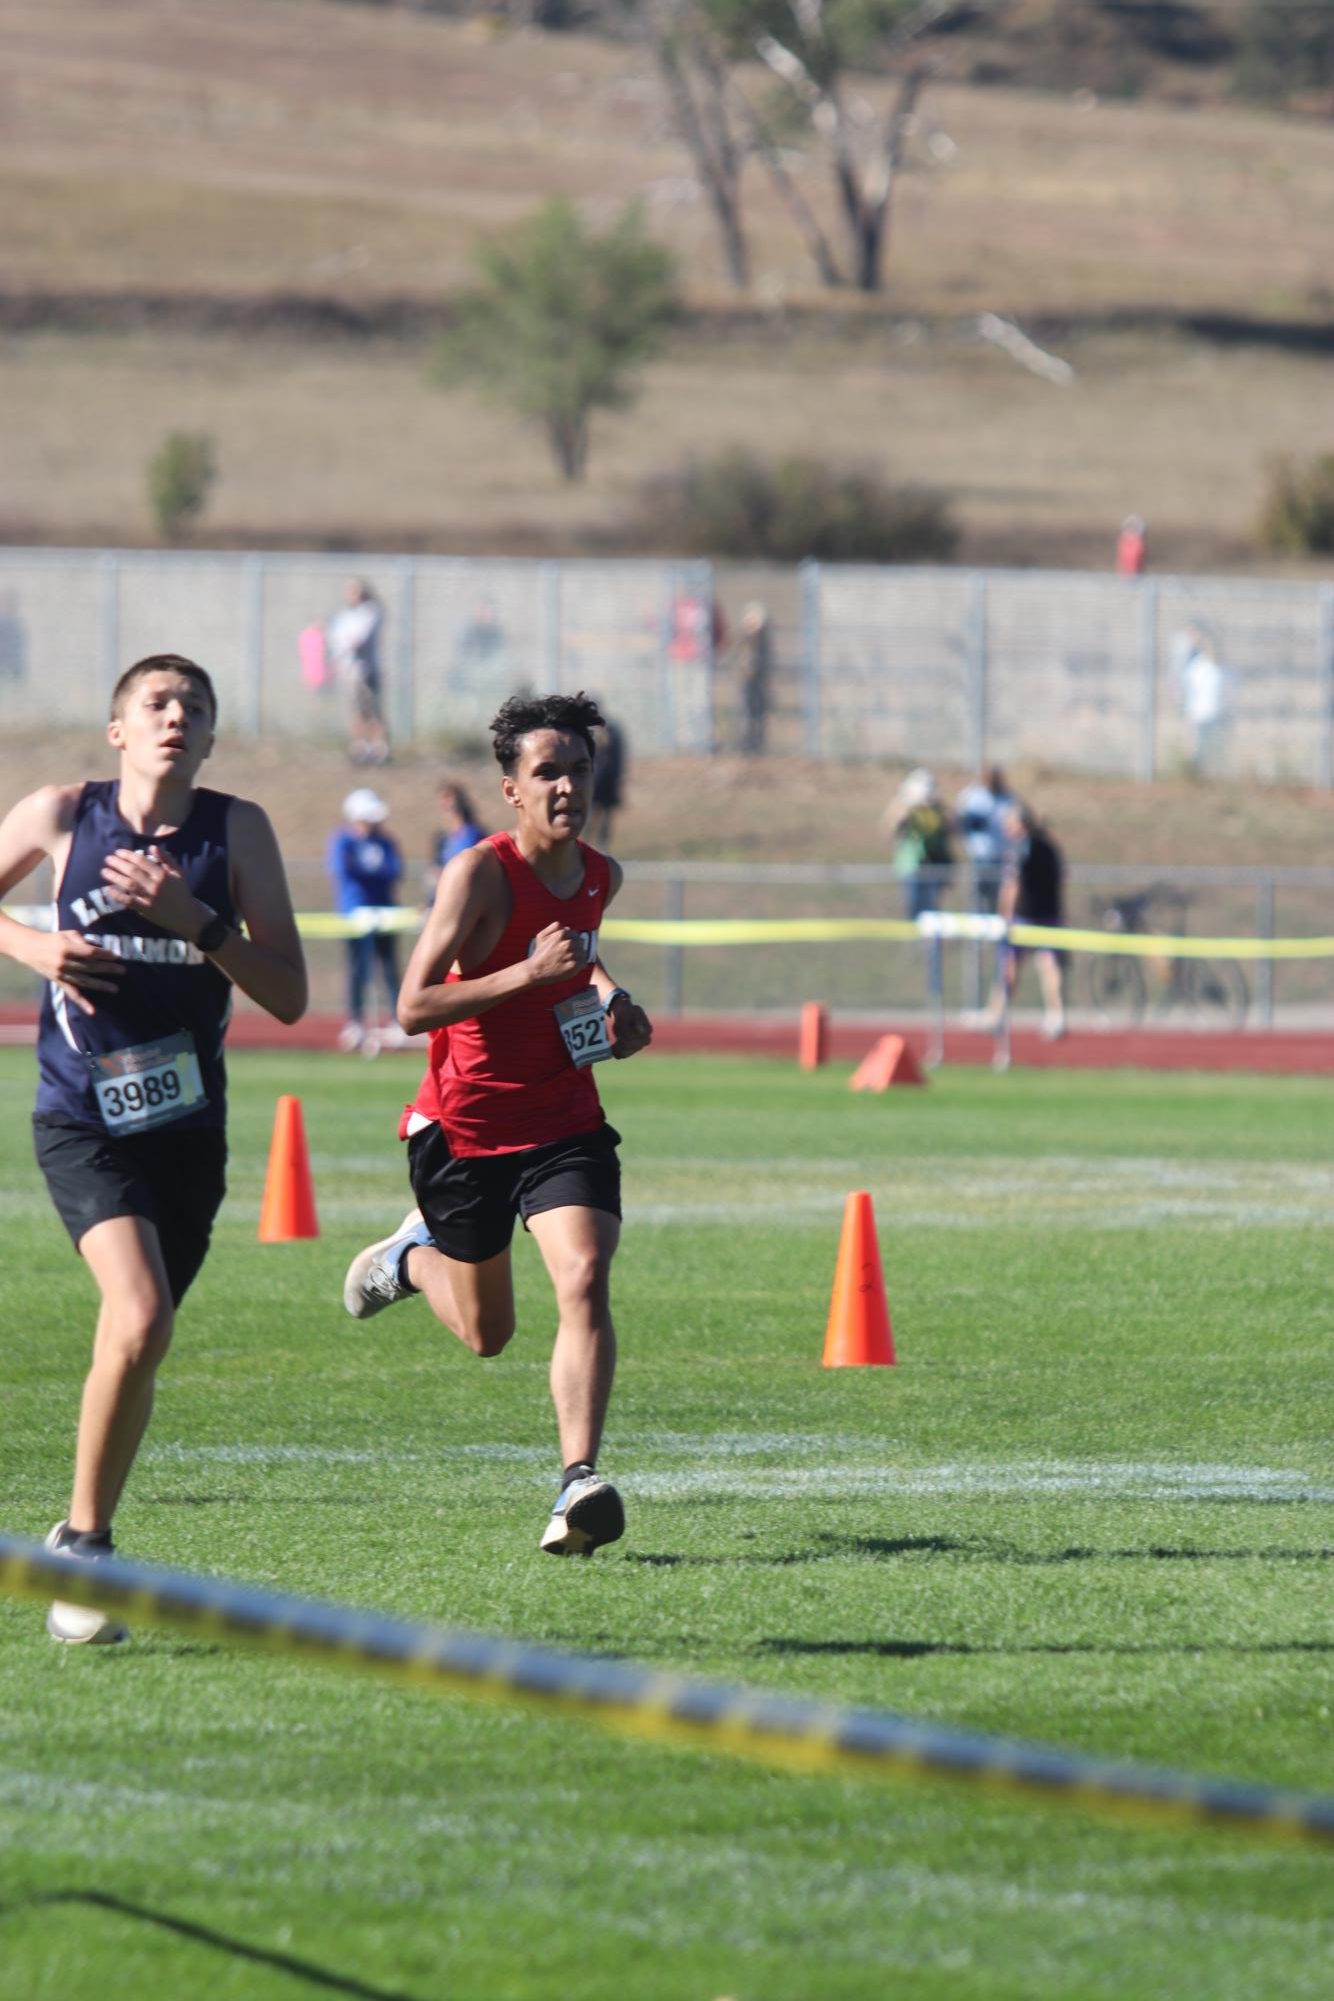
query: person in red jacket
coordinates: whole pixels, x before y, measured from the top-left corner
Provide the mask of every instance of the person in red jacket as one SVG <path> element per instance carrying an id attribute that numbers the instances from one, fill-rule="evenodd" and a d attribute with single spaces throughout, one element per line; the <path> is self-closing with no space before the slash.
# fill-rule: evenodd
<path id="1" fill-rule="evenodd" d="M 449 861 L 400 987 L 397 1015 L 407 1033 L 430 1032 L 428 1070 L 401 1124 L 416 1205 L 393 1235 L 361 1252 L 348 1269 L 343 1304 L 359 1320 L 420 1291 L 441 1322 L 478 1357 L 497 1355 L 516 1328 L 510 1245 L 516 1215 L 536 1240 L 556 1292 L 559 1320 L 550 1372 L 563 1464 L 559 1493 L 539 1547 L 553 1554 L 588 1554 L 623 1534 L 624 1512 L 616 1489 L 595 1470 L 617 1353 L 608 1282 L 620 1231 L 619 1136 L 604 1117 L 592 1071 L 598 1060 L 634 1055 L 652 1040 L 649 1018 L 605 970 L 598 946 L 600 919 L 622 884 L 619 865 L 578 839 L 591 806 L 597 705 L 583 695 L 508 699 L 491 724 L 503 795 L 515 815 L 513 831 L 494 834 Z"/>

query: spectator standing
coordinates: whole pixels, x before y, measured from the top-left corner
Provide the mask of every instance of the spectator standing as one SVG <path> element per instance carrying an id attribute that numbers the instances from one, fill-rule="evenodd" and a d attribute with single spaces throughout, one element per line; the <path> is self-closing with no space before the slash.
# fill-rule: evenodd
<path id="1" fill-rule="evenodd" d="M 622 807 L 624 782 L 628 764 L 628 755 L 624 729 L 608 715 L 601 727 L 596 748 L 592 789 L 592 807 L 588 827 L 589 843 L 605 853 L 611 843 L 614 815 Z"/>
<path id="2" fill-rule="evenodd" d="M 1218 659 L 1212 640 L 1198 627 L 1188 626 L 1175 636 L 1172 645 L 1172 668 L 1180 707 L 1191 736 L 1188 755 L 1191 772 L 1198 777 L 1212 776 L 1217 770 L 1227 725 L 1228 674 Z"/>
<path id="3" fill-rule="evenodd" d="M 399 982 L 395 933 L 378 927 L 376 914 L 395 905 L 403 867 L 401 851 L 386 825 L 390 808 L 370 787 L 359 787 L 342 802 L 343 825 L 330 836 L 326 866 L 333 885 L 336 911 L 359 926 L 346 940 L 347 982 L 346 1020 L 339 1037 L 340 1049 L 374 1057 L 384 1042 L 400 1047 L 405 1039 L 395 1019 Z M 384 992 L 389 1024 L 383 1038 L 366 1022 L 366 1004 L 377 966 Z"/>
<path id="4" fill-rule="evenodd" d="M 439 825 L 429 866 L 425 875 L 424 885 L 427 903 L 433 900 L 440 873 L 449 861 L 485 838 L 470 796 L 461 786 L 451 781 L 443 781 L 439 787 L 437 796 Z"/>
<path id="5" fill-rule="evenodd" d="M 348 759 L 355 764 L 383 765 L 389 761 L 390 751 L 383 716 L 380 650 L 384 619 L 383 605 L 365 580 L 352 578 L 344 587 L 344 605 L 331 617 L 326 632 L 329 659 L 347 697 L 349 708 Z"/>
<path id="6" fill-rule="evenodd" d="M 1146 525 L 1143 518 L 1135 513 L 1125 517 L 1118 535 L 1115 566 L 1118 574 L 1136 576 L 1143 574 L 1146 566 L 1147 551 L 1146 542 Z"/>
<path id="7" fill-rule="evenodd" d="M 1011 845 L 1011 856 L 1001 890 L 1000 913 L 1007 922 L 1059 929 L 1064 923 L 1064 858 L 1051 833 L 1030 807 L 1014 802 L 1009 809 L 1006 831 Z M 1064 955 L 1056 948 L 1036 948 L 1035 960 L 1043 1002 L 1042 1033 L 1049 1040 L 1061 1039 L 1066 1033 L 1063 981 Z M 997 1015 L 1014 994 L 1023 963 L 1032 948 L 1007 944 L 1004 955 L 1003 991 L 996 994 L 992 1005 Z"/>
<path id="8" fill-rule="evenodd" d="M 883 816 L 881 825 L 888 830 L 893 846 L 893 866 L 902 886 L 905 914 L 911 921 L 938 909 L 954 860 L 949 820 L 935 777 L 923 767 L 910 773 Z M 926 939 L 928 992 L 934 999 L 941 995 L 943 970 L 940 938 L 933 936 Z"/>
<path id="9" fill-rule="evenodd" d="M 903 886 L 905 914 L 911 919 L 938 908 L 954 859 L 949 819 L 934 775 L 921 767 L 909 774 L 887 810 L 881 825 L 887 826 L 893 846 L 893 866 Z"/>
<path id="10" fill-rule="evenodd" d="M 1014 802 L 1002 771 L 995 766 L 979 775 L 959 793 L 955 803 L 955 822 L 970 869 L 970 898 L 972 910 L 986 915 L 996 912 L 1007 856 L 1006 820 Z"/>
<path id="11" fill-rule="evenodd" d="M 744 755 L 760 755 L 764 752 L 771 704 L 774 665 L 772 625 L 767 608 L 757 600 L 744 606 L 735 650 L 739 669 L 738 687 L 741 719 L 741 749 Z"/>
<path id="12" fill-rule="evenodd" d="M 16 594 L 11 591 L 0 592 L 0 683 L 21 684 L 27 679 L 28 655 L 27 630 L 19 610 Z"/>

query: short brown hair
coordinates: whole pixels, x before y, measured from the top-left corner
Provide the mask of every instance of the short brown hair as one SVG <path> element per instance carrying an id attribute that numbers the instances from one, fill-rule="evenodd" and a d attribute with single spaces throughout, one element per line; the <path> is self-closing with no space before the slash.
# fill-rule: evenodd
<path id="1" fill-rule="evenodd" d="M 151 673 L 170 672 L 184 676 L 196 684 L 208 701 L 212 721 L 216 724 L 218 711 L 216 693 L 209 674 L 194 661 L 173 653 L 164 653 L 144 657 L 133 664 L 122 673 L 114 687 L 111 699 L 110 716 L 113 720 L 119 717 L 133 688 Z"/>

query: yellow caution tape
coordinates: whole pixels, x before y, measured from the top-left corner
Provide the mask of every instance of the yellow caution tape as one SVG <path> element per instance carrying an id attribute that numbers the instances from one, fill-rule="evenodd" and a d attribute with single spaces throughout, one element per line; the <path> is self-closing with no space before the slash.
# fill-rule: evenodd
<path id="1" fill-rule="evenodd" d="M 608 917 L 601 926 L 600 935 L 615 941 L 662 945 L 719 946 L 785 943 L 832 942 L 852 940 L 916 940 L 920 935 L 917 924 L 903 919 L 710 919 L 644 920 Z"/>
<path id="2" fill-rule="evenodd" d="M 1017 946 L 1156 958 L 1229 958 L 1251 960 L 1312 960 L 1334 957 L 1334 937 L 1280 938 L 1230 937 L 1204 938 L 1042 927 L 1019 923 L 1006 930 L 998 920 L 935 911 L 919 921 L 887 918 L 819 919 L 604 919 L 599 935 L 612 941 L 668 947 L 705 947 L 862 941 L 905 942 L 932 936 L 950 940 L 1007 938 Z M 300 912 L 295 919 L 300 936 L 314 940 L 338 940 L 375 933 L 408 934 L 421 929 L 422 912 L 404 907 L 366 909 L 347 916 L 329 912 Z M 50 928 L 50 906 L 5 906 L 5 915 L 38 928 Z"/>
<path id="3" fill-rule="evenodd" d="M 1261 1784 L 1124 1764 L 892 1714 L 711 1682 L 600 1657 L 533 1647 L 460 1629 L 441 1628 L 113 1558 L 86 1564 L 17 1538 L 0 1536 L 0 1590 L 28 1599 L 60 1598 L 133 1617 L 426 1687 L 577 1715 L 625 1735 L 691 1745 L 805 1773 L 831 1773 L 888 1779 L 948 1780 L 1020 1797 L 1159 1824 L 1228 1828 L 1254 1836 L 1312 1843 L 1334 1843 L 1334 1799 Z"/>

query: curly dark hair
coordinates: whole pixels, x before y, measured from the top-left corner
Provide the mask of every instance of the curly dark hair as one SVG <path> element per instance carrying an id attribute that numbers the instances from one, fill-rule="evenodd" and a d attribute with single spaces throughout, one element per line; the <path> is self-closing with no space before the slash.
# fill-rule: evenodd
<path id="1" fill-rule="evenodd" d="M 522 739 L 531 732 L 546 729 L 578 734 L 584 741 L 591 757 L 596 754 L 592 730 L 606 723 L 596 701 L 582 690 L 573 695 L 551 695 L 540 697 L 523 694 L 512 696 L 503 704 L 490 724 L 496 758 L 505 774 L 512 775 L 519 761 Z"/>

